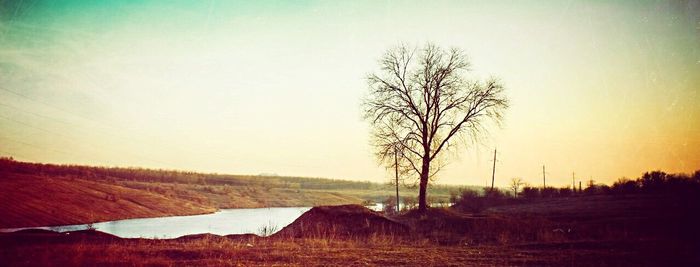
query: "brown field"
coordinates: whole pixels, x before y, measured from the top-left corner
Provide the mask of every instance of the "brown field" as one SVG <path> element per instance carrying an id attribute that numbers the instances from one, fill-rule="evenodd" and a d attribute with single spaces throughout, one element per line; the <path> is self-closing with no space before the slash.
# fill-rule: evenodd
<path id="1" fill-rule="evenodd" d="M 156 183 L 125 181 L 113 182 L 102 180 L 91 180 L 70 176 L 46 176 L 9 173 L 0 173 L 0 187 L 2 191 L 0 198 L 0 228 L 58 225 L 75 224 L 131 218 L 153 217 L 210 213 L 220 208 L 230 208 L 309 206 L 324 204 L 342 204 L 361 203 L 362 199 L 331 192 L 300 192 L 274 188 L 269 190 L 253 187 L 236 188 L 228 186 L 203 186 L 172 183 Z"/>
<path id="2" fill-rule="evenodd" d="M 395 266 L 399 265 L 450 266 L 488 265 L 493 266 L 698 266 L 700 262 L 698 235 L 697 196 L 663 196 L 630 195 L 626 196 L 592 196 L 526 201 L 491 208 L 480 214 L 463 213 L 452 209 L 432 209 L 426 214 L 411 212 L 388 218 L 358 206 L 323 207 L 313 209 L 276 234 L 265 238 L 252 235 L 198 235 L 166 240 L 122 239 L 98 232 L 86 231 L 61 234 L 44 231 L 32 231 L 0 235 L 0 262 L 12 265 L 150 265 L 170 266 L 193 265 L 218 266 L 222 265 L 313 266 Z"/>
<path id="3" fill-rule="evenodd" d="M 369 201 L 378 201 L 393 194 L 391 186 L 374 183 L 314 178 L 207 174 L 175 171 L 125 168 L 111 168 L 80 166 L 69 166 L 20 162 L 0 157 L 0 215 L 0 228 L 6 228 L 78 224 L 123 219 L 209 213 L 226 208 L 297 207 L 306 207 L 323 205 L 359 204 Z M 457 189 L 443 186 L 429 191 L 434 199 L 444 201 L 448 199 L 450 190 Z M 401 189 L 406 193 L 416 189 Z"/>
<path id="4" fill-rule="evenodd" d="M 18 227 L 73 224 L 98 221 L 110 220 L 121 218 L 150 217 L 207 213 L 215 211 L 213 207 L 184 199 L 167 196 L 147 191 L 80 179 L 64 178 L 54 178 L 31 175 L 5 173 L 0 181 L 0 187 L 3 191 L 0 195 L 0 227 Z"/>
<path id="5" fill-rule="evenodd" d="M 150 240 L 140 239 L 112 241 L 86 237 L 67 241 L 52 242 L 50 238 L 38 238 L 33 242 L 22 244 L 7 244 L 15 241 L 7 237 L 0 238 L 4 249 L 0 254 L 0 259 L 6 265 L 35 265 L 58 266 L 93 265 L 121 265 L 140 266 L 145 265 L 168 266 L 366 266 L 467 266 L 472 265 L 505 266 L 660 266 L 665 264 L 676 265 L 685 263 L 674 250 L 677 244 L 646 240 L 631 242 L 614 241 L 580 242 L 563 242 L 540 244 L 508 245 L 441 245 L 425 240 L 411 242 L 382 237 L 358 240 L 300 239 L 285 240 L 257 238 L 243 240 L 231 237 L 203 236 L 186 240 Z"/>

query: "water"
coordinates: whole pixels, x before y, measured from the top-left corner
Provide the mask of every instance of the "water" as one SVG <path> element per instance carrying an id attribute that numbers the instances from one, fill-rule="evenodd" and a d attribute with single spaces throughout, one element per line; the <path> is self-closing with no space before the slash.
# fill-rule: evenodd
<path id="1" fill-rule="evenodd" d="M 374 211 L 376 211 L 380 212 L 384 211 L 385 204 L 380 202 L 378 203 L 373 204 L 375 205 L 365 206 L 368 208 Z M 442 207 L 440 208 L 450 207 L 454 205 L 454 203 L 439 203 L 435 202 L 437 203 L 430 203 L 430 207 Z M 405 208 L 403 203 L 404 202 L 400 203 L 401 207 L 401 209 L 404 209 Z M 416 208 L 418 207 L 413 207 Z"/>
<path id="2" fill-rule="evenodd" d="M 364 206 L 371 210 L 375 211 L 380 212 L 384 210 L 384 203 L 375 203 L 374 205 Z"/>
<path id="3" fill-rule="evenodd" d="M 108 233 L 124 238 L 174 238 L 186 235 L 208 233 L 220 235 L 253 233 L 258 234 L 261 227 L 268 226 L 276 227 L 277 231 L 288 225 L 309 209 L 309 207 L 286 207 L 280 208 L 232 209 L 224 209 L 211 214 L 184 216 L 177 216 L 135 219 L 131 219 L 94 223 L 93 226 L 96 230 Z M 25 229 L 43 229 L 61 232 L 83 230 L 88 228 L 87 224 L 58 226 L 0 229 L 0 232 L 10 232 Z"/>

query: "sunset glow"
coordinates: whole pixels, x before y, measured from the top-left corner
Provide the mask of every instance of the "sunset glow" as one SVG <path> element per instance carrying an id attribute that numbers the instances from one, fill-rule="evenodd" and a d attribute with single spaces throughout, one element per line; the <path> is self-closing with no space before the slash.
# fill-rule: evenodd
<path id="1" fill-rule="evenodd" d="M 429 41 L 441 46 L 462 48 L 470 58 L 474 78 L 499 77 L 511 102 L 501 128 L 493 127 L 484 139 L 461 149 L 439 176 L 438 183 L 484 185 L 491 179 L 493 149 L 497 147 L 496 186 L 505 186 L 512 177 L 521 177 L 531 185 L 540 185 L 543 165 L 547 168 L 548 185 L 569 186 L 574 172 L 577 179 L 610 183 L 621 177 L 639 177 L 644 171 L 691 172 L 700 168 L 700 7 L 697 2 L 667 1 L 518 1 L 503 3 L 492 1 L 442 1 L 426 5 L 422 2 L 338 1 L 261 2 L 205 1 L 27 1 L 0 6 L 0 155 L 27 161 L 108 166 L 131 166 L 242 174 L 273 174 L 386 182 L 391 175 L 373 157 L 368 125 L 361 119 L 360 100 L 367 91 L 366 75 L 378 68 L 377 60 L 387 48 L 403 43 L 420 46 Z"/>

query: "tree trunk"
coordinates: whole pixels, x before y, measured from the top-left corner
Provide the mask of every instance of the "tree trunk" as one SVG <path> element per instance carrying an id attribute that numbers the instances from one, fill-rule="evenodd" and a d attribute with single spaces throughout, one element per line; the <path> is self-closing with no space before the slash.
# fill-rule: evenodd
<path id="1" fill-rule="evenodd" d="M 429 177 L 429 169 L 430 171 L 429 165 L 430 161 L 426 158 L 424 158 L 420 175 L 419 192 L 419 212 L 423 212 L 427 210 L 427 188 Z"/>

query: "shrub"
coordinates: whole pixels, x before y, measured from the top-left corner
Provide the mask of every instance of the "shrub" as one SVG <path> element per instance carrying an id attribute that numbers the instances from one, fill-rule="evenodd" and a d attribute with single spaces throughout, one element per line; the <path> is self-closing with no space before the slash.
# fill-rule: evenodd
<path id="1" fill-rule="evenodd" d="M 528 186 L 524 187 L 521 193 L 521 196 L 525 198 L 531 199 L 540 197 L 540 192 L 539 188 L 531 187 Z"/>
<path id="2" fill-rule="evenodd" d="M 263 225 L 258 228 L 258 235 L 264 237 L 270 236 L 271 235 L 278 231 L 278 226 L 274 224 L 271 223 L 273 222 L 268 222 L 268 224 Z"/>
<path id="3" fill-rule="evenodd" d="M 397 205 L 395 197 L 389 197 L 383 201 L 383 207 L 382 209 L 383 213 L 390 215 L 396 214 L 397 213 L 396 206 Z"/>
<path id="4" fill-rule="evenodd" d="M 402 206 L 404 206 L 400 209 L 403 211 L 414 209 L 418 206 L 418 202 L 416 198 L 417 197 L 409 196 L 405 196 L 401 199 L 403 199 Z"/>
<path id="5" fill-rule="evenodd" d="M 638 181 L 632 180 L 630 180 L 626 178 L 619 178 L 613 185 L 610 191 L 614 194 L 627 194 L 638 193 L 640 188 Z"/>
<path id="6" fill-rule="evenodd" d="M 460 210 L 465 211 L 476 213 L 480 213 L 484 208 L 484 198 L 480 197 L 479 193 L 477 191 L 469 189 L 463 189 L 458 200 L 455 204 Z"/>
<path id="7" fill-rule="evenodd" d="M 560 188 L 558 192 L 558 196 L 563 197 L 568 197 L 572 195 L 573 195 L 572 189 L 568 187 L 562 187 L 564 188 Z"/>
<path id="8" fill-rule="evenodd" d="M 646 172 L 640 179 L 642 189 L 646 192 L 656 193 L 661 191 L 664 184 L 667 180 L 668 175 L 664 172 L 660 171 L 654 171 L 650 172 Z"/>
<path id="9" fill-rule="evenodd" d="M 558 193 L 558 191 L 556 188 L 552 187 L 547 187 L 540 190 L 540 197 L 545 198 L 557 197 Z"/>

